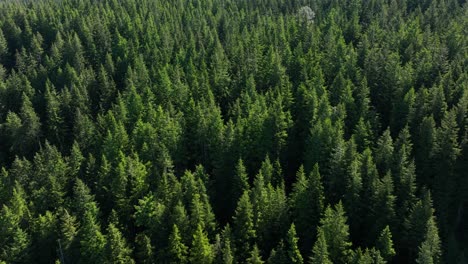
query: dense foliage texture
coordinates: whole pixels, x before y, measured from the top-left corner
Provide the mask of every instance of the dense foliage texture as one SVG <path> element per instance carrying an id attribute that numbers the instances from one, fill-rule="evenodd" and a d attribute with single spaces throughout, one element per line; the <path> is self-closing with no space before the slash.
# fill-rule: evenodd
<path id="1" fill-rule="evenodd" d="M 468 4 L 462 0 L 247 0 L 65 0 L 0 1 L 0 263 L 398 263 L 467 263 L 468 253 Z"/>

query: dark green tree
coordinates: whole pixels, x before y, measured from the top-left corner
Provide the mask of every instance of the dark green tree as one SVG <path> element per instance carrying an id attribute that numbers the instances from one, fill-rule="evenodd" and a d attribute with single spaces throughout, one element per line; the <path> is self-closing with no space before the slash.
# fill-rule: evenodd
<path id="1" fill-rule="evenodd" d="M 245 191 L 239 200 L 233 220 L 233 231 L 234 243 L 236 247 L 236 255 L 239 261 L 242 261 L 247 259 L 253 245 L 254 241 L 256 237 L 256 232 L 254 228 L 253 215 L 253 210 L 248 191 Z"/>
<path id="2" fill-rule="evenodd" d="M 389 226 L 387 225 L 382 231 L 378 239 L 376 244 L 377 248 L 381 253 L 382 256 L 385 260 L 390 261 L 392 257 L 394 257 L 396 253 L 394 248 L 393 245 L 392 235 Z"/>
<path id="3" fill-rule="evenodd" d="M 333 209 L 329 206 L 326 209 L 322 219 L 320 221 L 320 227 L 323 231 L 330 255 L 330 259 L 335 263 L 346 263 L 348 260 L 350 252 L 351 243 L 349 240 L 349 227 L 347 224 L 347 219 L 341 202 L 335 205 Z"/>

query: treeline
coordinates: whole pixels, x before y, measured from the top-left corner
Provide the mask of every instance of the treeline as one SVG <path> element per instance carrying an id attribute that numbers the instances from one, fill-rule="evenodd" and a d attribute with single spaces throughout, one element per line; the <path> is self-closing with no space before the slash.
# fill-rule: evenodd
<path id="1" fill-rule="evenodd" d="M 76 0 L 2 1 L 0 10 L 0 263 L 11 263 L 411 263 L 467 263 L 468 245 L 468 38 L 468 6 L 464 0 L 158 0 Z"/>

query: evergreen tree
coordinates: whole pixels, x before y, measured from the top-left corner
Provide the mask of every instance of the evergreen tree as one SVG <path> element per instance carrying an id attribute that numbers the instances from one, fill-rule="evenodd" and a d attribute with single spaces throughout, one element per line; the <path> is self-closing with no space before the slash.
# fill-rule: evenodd
<path id="1" fill-rule="evenodd" d="M 243 193 L 249 189 L 249 185 L 247 172 L 242 159 L 239 159 L 239 160 L 236 166 L 233 181 L 232 197 L 231 198 L 234 203 L 238 203 L 237 202 L 242 195 Z"/>
<path id="2" fill-rule="evenodd" d="M 349 228 L 346 222 L 347 220 L 341 201 L 332 209 L 329 205 L 326 209 L 323 217 L 320 221 L 320 227 L 323 231 L 324 235 L 329 251 L 330 255 L 330 259 L 335 263 L 346 263 L 349 256 L 349 250 L 351 243 L 349 240 Z"/>
<path id="3" fill-rule="evenodd" d="M 230 264 L 234 263 L 234 258 L 233 253 L 231 249 L 232 245 L 230 237 L 231 236 L 230 232 L 230 227 L 228 224 L 222 232 L 222 236 L 218 234 L 216 235 L 215 244 L 214 248 L 215 246 L 216 257 L 214 262 L 217 263 L 223 263 Z"/>
<path id="4" fill-rule="evenodd" d="M 76 259 L 77 257 L 77 246 L 78 224 L 77 220 L 75 216 L 69 214 L 69 212 L 65 209 L 60 210 L 59 222 L 58 226 L 59 230 L 58 241 L 60 244 L 61 249 L 63 253 L 61 253 L 62 257 L 64 261 Z"/>
<path id="5" fill-rule="evenodd" d="M 312 255 L 309 262 L 311 264 L 330 264 L 332 263 L 329 257 L 327 242 L 323 231 L 320 227 L 317 231 L 317 239 L 313 247 L 312 254 Z"/>
<path id="6" fill-rule="evenodd" d="M 0 1 L 0 263 L 263 263 L 300 263 L 301 256 L 313 263 L 463 263 L 466 258 L 468 223 L 466 215 L 468 154 L 468 101 L 466 63 L 466 5 L 464 1 L 409 0 L 291 1 L 167 1 L 62 1 L 46 0 L 22 2 Z"/>
<path id="7" fill-rule="evenodd" d="M 193 237 L 192 245 L 190 249 L 189 259 L 191 263 L 204 263 L 208 264 L 213 263 L 214 257 L 213 251 L 206 234 L 202 228 L 199 224 L 198 227 Z"/>
<path id="8" fill-rule="evenodd" d="M 7 42 L 4 35 L 2 31 L 0 31 L 0 63 L 4 63 L 6 55 L 8 54 L 8 49 Z"/>
<path id="9" fill-rule="evenodd" d="M 287 263 L 288 259 L 287 253 L 284 250 L 285 248 L 283 240 L 280 240 L 280 241 L 276 248 L 271 251 L 269 258 L 268 257 L 267 263 L 272 264 L 274 264 Z"/>
<path id="10" fill-rule="evenodd" d="M 105 261 L 106 237 L 102 233 L 100 227 L 98 223 L 97 214 L 97 208 L 95 204 L 91 203 L 86 207 L 78 235 L 80 239 L 80 254 L 79 263 L 99 263 Z"/>
<path id="11" fill-rule="evenodd" d="M 253 212 L 252 205 L 250 201 L 249 192 L 245 191 L 239 200 L 233 220 L 233 232 L 234 242 L 236 246 L 236 255 L 240 261 L 247 259 L 253 245 L 254 240 L 256 236 L 256 232 L 254 228 L 253 216 Z"/>
<path id="12" fill-rule="evenodd" d="M 394 149 L 393 144 L 393 140 L 390 134 L 390 130 L 387 128 L 378 140 L 377 143 L 377 147 L 375 151 L 375 157 L 376 163 L 378 168 L 381 173 L 385 173 L 391 169 Z"/>
<path id="13" fill-rule="evenodd" d="M 128 247 L 126 242 L 121 233 L 115 225 L 111 223 L 108 227 L 107 234 L 107 241 L 105 247 L 105 259 L 104 263 L 134 263 L 134 261 L 131 257 L 132 252 L 130 248 Z"/>
<path id="14" fill-rule="evenodd" d="M 136 247 L 135 252 L 136 258 L 136 262 L 141 263 L 145 263 L 145 264 L 154 262 L 154 249 L 152 245 L 151 246 L 151 241 L 149 237 L 142 233 L 138 233 L 140 234 L 137 234 L 135 239 Z"/>
<path id="15" fill-rule="evenodd" d="M 381 253 L 383 258 L 388 261 L 393 257 L 396 253 L 393 247 L 392 234 L 391 234 L 389 226 L 387 225 L 382 231 L 377 241 L 377 248 Z"/>
<path id="16" fill-rule="evenodd" d="M 0 213 L 0 223 L 2 227 L 0 235 L 0 258 L 9 262 L 25 262 L 29 261 L 29 247 L 31 243 L 31 240 L 28 233 L 21 227 L 21 222 L 27 219 L 29 213 L 24 196 L 24 192 L 20 186 L 18 186 L 13 190 L 13 194 L 8 205 L 4 204 Z"/>
<path id="17" fill-rule="evenodd" d="M 419 247 L 419 252 L 417 257 L 416 262 L 420 264 L 425 263 L 440 263 L 441 259 L 441 245 L 440 247 L 441 242 L 438 233 L 438 229 L 435 221 L 432 215 L 427 222 L 425 239 Z"/>
<path id="18" fill-rule="evenodd" d="M 303 259 L 298 247 L 298 240 L 294 223 L 292 223 L 290 228 L 287 234 L 287 236 L 285 242 L 286 250 L 288 258 L 288 263 L 303 263 Z"/>
<path id="19" fill-rule="evenodd" d="M 57 221 L 55 217 L 50 211 L 46 211 L 43 215 L 39 215 L 34 221 L 32 225 L 33 227 L 32 233 L 32 237 L 35 238 L 32 244 L 31 251 L 35 253 L 33 253 L 33 258 L 39 263 L 45 263 L 54 258 L 57 253 L 55 247 L 57 239 L 56 235 Z"/>
<path id="20" fill-rule="evenodd" d="M 9 137 L 12 151 L 17 154 L 30 157 L 32 152 L 33 154 L 37 148 L 41 132 L 41 124 L 39 119 L 28 96 L 23 92 L 22 99 L 22 104 L 19 115 L 9 111 L 4 127 Z"/>
<path id="21" fill-rule="evenodd" d="M 312 246 L 312 242 L 311 235 L 315 233 L 315 228 L 319 221 L 319 217 L 323 211 L 324 203 L 324 193 L 323 186 L 321 182 L 321 177 L 319 172 L 318 165 L 316 165 L 308 178 L 306 177 L 302 165 L 299 169 L 296 175 L 296 181 L 293 187 L 293 191 L 291 195 L 291 204 L 293 216 L 297 224 L 297 228 L 300 239 L 305 241 L 299 245 L 303 252 Z"/>
<path id="22" fill-rule="evenodd" d="M 248 258 L 246 263 L 251 264 L 263 264 L 264 262 L 261 258 L 258 247 L 255 245 L 254 244 L 250 257 Z"/>
<path id="23" fill-rule="evenodd" d="M 182 263 L 182 264 L 187 262 L 187 258 L 188 248 L 183 244 L 181 236 L 178 229 L 177 225 L 173 225 L 173 228 L 170 236 L 169 237 L 168 248 L 167 252 L 170 263 Z"/>
<path id="24" fill-rule="evenodd" d="M 427 190 L 422 199 L 417 202 L 414 207 L 411 211 L 409 216 L 405 223 L 406 230 L 407 230 L 405 239 L 408 247 L 406 248 L 410 249 L 410 253 L 414 258 L 417 252 L 414 250 L 424 241 L 427 227 L 427 223 L 433 215 L 434 211 L 432 207 L 432 201 L 430 192 Z"/>

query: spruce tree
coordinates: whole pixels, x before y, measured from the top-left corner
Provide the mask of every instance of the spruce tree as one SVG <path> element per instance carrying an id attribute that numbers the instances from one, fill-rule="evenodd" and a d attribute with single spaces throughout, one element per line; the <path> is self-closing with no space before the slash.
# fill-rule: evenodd
<path id="1" fill-rule="evenodd" d="M 193 236 L 192 244 L 190 249 L 189 258 L 190 262 L 193 263 L 209 264 L 213 263 L 214 255 L 212 247 L 204 230 L 203 230 L 201 225 L 198 226 Z"/>
<path id="2" fill-rule="evenodd" d="M 255 245 L 254 245 L 249 258 L 247 259 L 246 263 L 251 264 L 263 264 L 264 262 L 261 257 L 259 251 L 258 247 Z"/>
<path id="3" fill-rule="evenodd" d="M 434 263 L 434 264 L 441 263 L 441 242 L 438 233 L 438 229 L 433 215 L 427 222 L 425 239 L 419 247 L 419 251 L 418 256 L 416 260 L 417 263 L 421 264 Z"/>
<path id="4" fill-rule="evenodd" d="M 301 264 L 303 263 L 303 258 L 300 251 L 299 252 L 298 244 L 298 240 L 296 231 L 294 223 L 292 223 L 290 228 L 288 232 L 286 237 L 285 244 L 288 260 L 288 263 L 292 263 Z"/>
<path id="5" fill-rule="evenodd" d="M 181 236 L 178 229 L 177 225 L 174 224 L 172 230 L 172 231 L 169 237 L 168 247 L 167 251 L 169 264 L 170 263 L 180 263 L 182 264 L 187 263 L 187 258 L 188 248 L 183 244 Z"/>
<path id="6" fill-rule="evenodd" d="M 390 261 L 392 257 L 394 257 L 396 253 L 393 247 L 392 235 L 389 226 L 387 225 L 382 231 L 377 241 L 377 248 L 381 253 L 382 256 L 385 260 Z"/>
<path id="7" fill-rule="evenodd" d="M 239 200 L 233 220 L 233 232 L 234 242 L 236 246 L 236 255 L 239 261 L 243 261 L 247 259 L 253 245 L 254 240 L 256 237 L 256 232 L 254 228 L 253 216 L 253 212 L 252 205 L 250 201 L 249 192 L 245 191 Z"/>
<path id="8" fill-rule="evenodd" d="M 317 231 L 317 239 L 313 247 L 312 254 L 309 263 L 312 264 L 330 264 L 332 263 L 329 257 L 327 242 L 323 231 L 320 227 Z"/>
<path id="9" fill-rule="evenodd" d="M 115 263 L 122 264 L 126 263 L 130 264 L 136 262 L 131 258 L 132 250 L 128 247 L 127 243 L 121 233 L 115 225 L 112 223 L 108 225 L 107 236 L 107 241 L 105 247 L 105 258 L 104 263 Z"/>
<path id="10" fill-rule="evenodd" d="M 323 231 L 324 235 L 329 251 L 330 255 L 330 259 L 335 263 L 346 263 L 348 260 L 351 243 L 349 240 L 349 227 L 347 224 L 347 219 L 341 201 L 333 207 L 329 206 L 326 209 L 322 219 L 320 221 L 320 227 Z"/>

